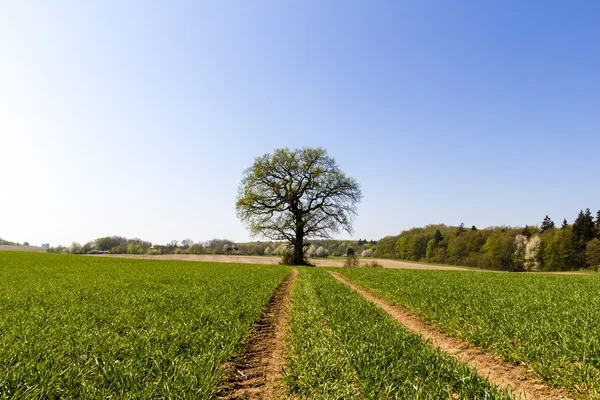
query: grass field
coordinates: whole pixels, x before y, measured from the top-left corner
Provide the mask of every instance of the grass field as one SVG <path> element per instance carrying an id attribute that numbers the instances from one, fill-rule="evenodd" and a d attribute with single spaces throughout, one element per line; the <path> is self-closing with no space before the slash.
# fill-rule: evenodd
<path id="1" fill-rule="evenodd" d="M 48 399 L 53 398 L 208 398 L 214 396 L 219 384 L 221 364 L 234 354 L 246 332 L 260 314 L 265 304 L 279 283 L 291 271 L 287 267 L 115 259 L 14 252 L 0 252 L 0 398 Z"/>
<path id="2" fill-rule="evenodd" d="M 267 336 L 256 346 L 268 357 L 274 323 L 262 313 L 272 307 L 275 290 L 292 269 L 283 266 L 111 258 L 0 251 L 0 399 L 109 398 L 215 398 L 225 383 L 224 367 L 246 350 L 251 326 L 262 327 Z M 475 344 L 513 363 L 523 364 L 552 385 L 567 387 L 582 398 L 599 398 L 600 387 L 600 277 L 591 275 L 551 275 L 482 273 L 470 271 L 443 271 L 334 268 L 330 269 L 411 310 L 442 331 Z M 381 309 L 320 268 L 299 268 L 301 273 L 278 303 L 286 322 L 281 344 L 284 356 L 283 391 L 292 398 L 321 399 L 428 399 L 451 398 L 505 399 L 513 396 L 482 379 L 481 372 L 456 360 L 409 331 Z M 245 384 L 253 391 L 252 377 Z"/>
<path id="3" fill-rule="evenodd" d="M 538 375 L 551 384 L 563 386 L 592 397 L 597 397 L 600 391 L 600 277 L 591 275 L 498 274 L 490 273 L 441 271 L 375 270 L 359 269 L 336 269 L 337 272 L 366 287 L 374 289 L 377 294 L 411 310 L 443 331 L 473 343 L 501 356 L 508 361 L 528 366 Z"/>
<path id="4" fill-rule="evenodd" d="M 334 280 L 326 271 L 318 269 L 302 269 L 293 294 L 286 380 L 291 394 L 309 399 L 341 399 L 354 398 L 377 399 L 434 399 L 451 398 L 490 399 L 511 398 L 507 393 L 498 391 L 469 368 L 423 342 L 418 336 L 407 331 L 375 305 L 367 301 L 350 289 Z"/>

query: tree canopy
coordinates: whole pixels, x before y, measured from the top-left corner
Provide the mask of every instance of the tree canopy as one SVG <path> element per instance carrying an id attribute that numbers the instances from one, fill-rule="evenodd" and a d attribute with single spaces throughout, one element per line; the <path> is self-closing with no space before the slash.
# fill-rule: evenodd
<path id="1" fill-rule="evenodd" d="M 253 236 L 260 235 L 273 240 L 286 240 L 292 245 L 293 252 L 287 262 L 296 265 L 307 264 L 304 253 L 305 240 L 311 238 L 330 238 L 334 234 L 344 231 L 352 234 L 352 222 L 357 213 L 356 205 L 360 202 L 362 195 L 358 182 L 354 179 L 346 176 L 338 167 L 334 159 L 329 157 L 325 149 L 305 147 L 301 149 L 277 149 L 272 153 L 256 158 L 253 165 L 244 171 L 238 193 L 236 204 L 237 215 L 248 227 Z"/>

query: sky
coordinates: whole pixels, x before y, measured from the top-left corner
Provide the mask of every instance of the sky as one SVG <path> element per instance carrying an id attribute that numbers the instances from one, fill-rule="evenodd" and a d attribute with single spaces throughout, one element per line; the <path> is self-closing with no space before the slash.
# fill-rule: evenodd
<path id="1" fill-rule="evenodd" d="M 157 243 L 190 238 L 198 242 L 220 237 L 240 242 L 252 239 L 235 214 L 236 193 L 243 171 L 259 156 L 283 147 L 323 146 L 346 174 L 359 180 L 363 194 L 352 234 L 338 237 L 376 239 L 429 223 L 476 226 L 540 224 L 546 213 L 558 224 L 566 217 L 571 223 L 582 208 L 600 209 L 599 160 L 600 124 L 600 1 L 548 1 L 452 1 L 291 1 L 41 1 L 1 2 L 0 8 L 0 237 L 11 241 L 68 245 L 110 235 L 137 237 Z"/>

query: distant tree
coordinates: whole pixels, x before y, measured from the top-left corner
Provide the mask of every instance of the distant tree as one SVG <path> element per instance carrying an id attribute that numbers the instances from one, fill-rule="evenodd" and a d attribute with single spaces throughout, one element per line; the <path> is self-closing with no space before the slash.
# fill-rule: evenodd
<path id="1" fill-rule="evenodd" d="M 352 247 L 348 247 L 347 252 L 346 250 L 346 255 L 349 256 L 353 256 L 355 255 L 355 251 Z"/>
<path id="2" fill-rule="evenodd" d="M 110 249 L 110 253 L 113 254 L 124 254 L 127 252 L 125 246 L 124 248 L 121 244 Z"/>
<path id="3" fill-rule="evenodd" d="M 444 237 L 440 230 L 438 229 L 437 228 L 434 237 L 435 241 L 437 242 L 441 242 L 444 238 Z"/>
<path id="4" fill-rule="evenodd" d="M 566 219 L 567 218 L 565 218 L 562 223 L 561 229 L 564 229 L 568 227 L 569 225 Z"/>
<path id="5" fill-rule="evenodd" d="M 458 265 L 464 264 L 463 263 L 468 254 L 467 247 L 468 235 L 464 234 L 451 238 L 448 242 L 447 253 L 448 259 L 448 263 Z"/>
<path id="6" fill-rule="evenodd" d="M 472 231 L 477 231 L 477 229 L 475 225 L 472 225 L 471 230 Z"/>
<path id="7" fill-rule="evenodd" d="M 540 236 L 537 235 L 530 238 L 527 242 L 525 249 L 525 257 L 524 266 L 525 270 L 530 271 L 538 271 L 540 268 L 539 254 L 541 245 L 541 241 Z"/>
<path id="8" fill-rule="evenodd" d="M 76 242 L 72 242 L 72 243 L 69 249 L 70 253 L 75 254 L 82 254 L 83 250 L 82 245 Z"/>
<path id="9" fill-rule="evenodd" d="M 373 255 L 373 251 L 369 249 L 365 249 L 361 254 L 361 257 L 365 258 L 374 256 Z"/>
<path id="10" fill-rule="evenodd" d="M 22 244 L 25 246 L 29 246 L 29 242 L 26 241 Z"/>
<path id="11" fill-rule="evenodd" d="M 527 224 L 521 233 L 524 236 L 528 239 L 531 237 L 531 232 L 529 231 L 529 227 Z"/>
<path id="12" fill-rule="evenodd" d="M 459 236 L 466 231 L 466 229 L 464 225 L 464 223 L 461 223 L 457 229 L 456 232 L 456 236 Z"/>
<path id="13" fill-rule="evenodd" d="M 542 233 L 549 229 L 555 228 L 555 226 L 554 222 L 550 219 L 548 215 L 545 217 L 540 228 Z"/>
<path id="14" fill-rule="evenodd" d="M 377 242 L 377 246 L 375 252 L 376 257 L 385 258 L 397 258 L 396 249 L 396 243 L 399 236 L 388 236 L 381 239 Z M 341 252 L 340 253 L 344 254 L 344 250 L 337 250 Z"/>
<path id="15" fill-rule="evenodd" d="M 82 250 L 82 254 L 86 254 L 91 251 L 92 251 L 94 247 L 94 242 L 92 241 L 90 241 L 83 245 Z"/>
<path id="16" fill-rule="evenodd" d="M 575 240 L 582 244 L 583 244 L 594 238 L 595 234 L 595 225 L 589 208 L 587 208 L 585 212 L 581 211 L 573 224 L 573 233 Z"/>
<path id="17" fill-rule="evenodd" d="M 524 269 L 525 261 L 526 256 L 525 256 L 528 239 L 525 235 L 520 234 L 515 237 L 514 247 L 513 260 L 514 266 L 518 269 Z"/>
<path id="18" fill-rule="evenodd" d="M 579 266 L 578 261 L 577 252 L 575 248 L 575 241 L 571 226 L 560 230 L 549 230 L 544 234 L 546 243 L 545 243 L 543 256 L 544 264 L 544 269 L 555 271 L 563 271 L 575 269 Z"/>
<path id="19" fill-rule="evenodd" d="M 587 243 L 586 250 L 586 259 L 587 265 L 592 266 L 590 267 L 596 268 L 600 267 L 600 239 L 595 238 Z"/>
<path id="20" fill-rule="evenodd" d="M 434 238 L 429 241 L 427 246 L 425 260 L 428 262 L 435 262 L 436 260 L 437 248 L 438 241 Z"/>
<path id="21" fill-rule="evenodd" d="M 112 236 L 114 237 L 105 237 L 96 239 L 95 244 L 95 246 L 94 246 L 96 250 L 105 251 L 110 251 L 114 248 L 115 250 L 119 250 L 121 249 L 116 249 L 117 247 L 122 246 L 122 244 L 120 238 L 118 237 Z"/>
<path id="22" fill-rule="evenodd" d="M 200 243 L 194 243 L 189 246 L 186 251 L 189 254 L 204 254 L 205 252 L 204 246 Z"/>
<path id="23" fill-rule="evenodd" d="M 513 255 L 515 251 L 515 234 L 512 232 L 505 229 L 504 231 L 497 232 L 488 238 L 482 250 L 485 262 L 484 266 L 488 268 L 502 270 L 515 270 L 516 268 L 513 262 Z"/>
<path id="24" fill-rule="evenodd" d="M 596 228 L 600 229 L 600 209 L 598 212 L 597 210 L 596 221 Z"/>
<path id="25" fill-rule="evenodd" d="M 191 246 L 194 242 L 193 240 L 189 238 L 186 238 L 181 241 L 181 247 L 185 250 Z"/>
<path id="26" fill-rule="evenodd" d="M 334 159 L 330 157 L 323 148 L 306 148 L 296 150 L 278 149 L 272 154 L 266 154 L 255 159 L 254 164 L 244 172 L 237 196 L 236 209 L 238 217 L 247 224 L 252 235 L 261 235 L 273 240 L 285 240 L 293 247 L 293 253 L 289 261 L 296 265 L 308 264 L 304 256 L 305 240 L 311 238 L 328 238 L 341 231 L 352 232 L 352 222 L 357 213 L 356 204 L 363 198 L 358 182 L 354 179 L 346 176 L 338 167 Z"/>
<path id="27" fill-rule="evenodd" d="M 316 256 L 319 257 L 324 258 L 329 256 L 329 253 L 327 249 L 326 249 L 322 246 L 320 246 L 316 251 Z"/>

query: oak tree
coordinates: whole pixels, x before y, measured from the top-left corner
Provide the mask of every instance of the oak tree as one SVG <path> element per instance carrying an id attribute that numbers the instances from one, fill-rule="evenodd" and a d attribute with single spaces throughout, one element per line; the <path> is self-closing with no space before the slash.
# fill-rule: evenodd
<path id="1" fill-rule="evenodd" d="M 283 240 L 288 242 L 294 250 L 286 262 L 295 265 L 308 265 L 304 255 L 305 240 L 312 238 L 329 238 L 343 230 L 352 234 L 352 222 L 357 213 L 356 205 L 360 202 L 362 195 L 358 182 L 341 171 L 333 158 L 329 157 L 325 149 L 305 147 L 301 149 L 277 149 L 271 154 L 266 154 L 256 158 L 253 165 L 244 171 L 238 193 L 236 204 L 237 215 L 248 227 L 253 236 L 261 235 L 272 240 Z"/>

